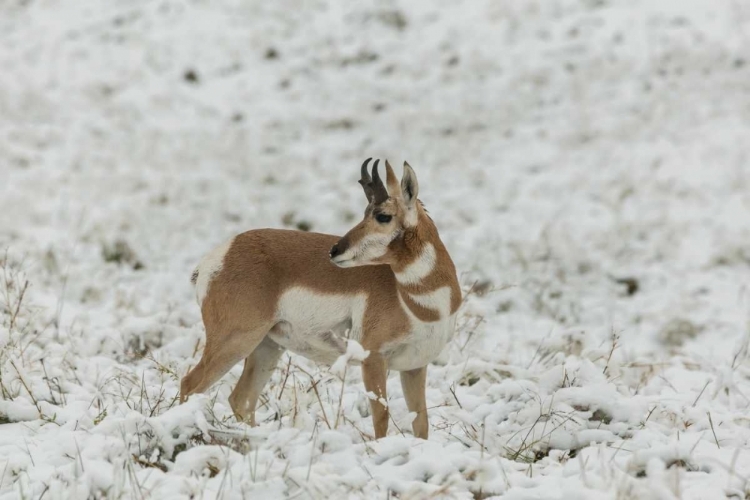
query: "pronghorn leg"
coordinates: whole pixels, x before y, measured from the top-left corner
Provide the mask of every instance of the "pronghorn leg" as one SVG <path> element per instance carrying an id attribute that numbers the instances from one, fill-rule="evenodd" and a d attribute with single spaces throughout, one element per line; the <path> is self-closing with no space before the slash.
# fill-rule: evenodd
<path id="1" fill-rule="evenodd" d="M 265 337 L 255 349 L 245 360 L 243 372 L 229 398 L 229 402 L 238 421 L 244 421 L 255 427 L 255 412 L 257 401 L 263 389 L 274 370 L 279 358 L 284 351 L 278 344 L 272 341 L 269 337 Z"/>
<path id="2" fill-rule="evenodd" d="M 401 371 L 400 375 L 403 391 L 407 406 L 410 412 L 415 412 L 417 415 L 412 424 L 414 436 L 427 440 L 429 427 L 426 405 L 425 389 L 427 366 L 417 369 L 406 371 Z"/>
<path id="3" fill-rule="evenodd" d="M 250 355 L 261 342 L 272 325 L 263 325 L 263 327 L 250 332 L 246 331 L 235 330 L 227 334 L 217 334 L 207 328 L 206 343 L 201 360 L 181 381 L 180 402 L 184 402 L 191 394 L 205 392 L 237 363 Z"/>
<path id="4" fill-rule="evenodd" d="M 369 392 L 373 392 L 377 399 L 370 399 L 370 403 L 374 430 L 376 439 L 386 436 L 387 431 L 389 414 L 388 409 L 382 402 L 386 402 L 387 395 L 386 390 L 387 367 L 386 362 L 382 355 L 378 353 L 371 352 L 367 358 L 362 362 L 362 373 L 365 389 Z"/>

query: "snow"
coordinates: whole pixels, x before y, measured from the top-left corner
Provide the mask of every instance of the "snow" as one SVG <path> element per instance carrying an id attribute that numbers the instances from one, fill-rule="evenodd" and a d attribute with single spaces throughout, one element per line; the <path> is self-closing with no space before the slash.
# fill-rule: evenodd
<path id="1" fill-rule="evenodd" d="M 369 355 L 369 351 L 366 351 L 356 340 L 348 339 L 348 331 L 347 334 L 347 344 L 346 351 L 340 356 L 336 360 L 329 368 L 329 372 L 344 379 L 348 368 L 348 365 L 354 362 L 362 363 Z"/>
<path id="2" fill-rule="evenodd" d="M 746 498 L 750 493 L 750 306 L 747 287 L 750 277 L 750 8 L 745 2 L 610 0 L 399 2 L 132 0 L 121 2 L 5 1 L 0 12 L 0 498 L 346 498 L 671 499 Z M 428 370 L 429 441 L 415 440 L 397 374 L 390 373 L 387 402 L 393 418 L 386 438 L 375 441 L 359 368 L 335 369 L 285 354 L 261 398 L 256 429 L 236 422 L 226 400 L 243 367 L 238 365 L 208 393 L 178 405 L 179 379 L 198 361 L 205 337 L 189 276 L 204 254 L 241 231 L 257 227 L 301 227 L 341 235 L 356 223 L 364 207 L 358 168 L 370 156 L 411 163 L 419 179 L 420 193 L 458 267 L 465 295 L 455 339 Z M 350 359 L 364 354 L 351 345 Z"/>

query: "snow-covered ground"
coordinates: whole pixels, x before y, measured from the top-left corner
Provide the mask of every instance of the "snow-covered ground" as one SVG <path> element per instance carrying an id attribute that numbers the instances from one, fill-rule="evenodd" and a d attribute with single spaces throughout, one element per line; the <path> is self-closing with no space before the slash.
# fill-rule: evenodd
<path id="1" fill-rule="evenodd" d="M 0 6 L 0 498 L 345 498 L 672 499 L 746 499 L 750 494 L 750 6 L 742 0 L 333 1 L 13 0 Z M 419 176 L 421 194 L 456 262 L 466 293 L 455 340 L 429 371 L 430 440 L 413 439 L 397 373 L 390 374 L 389 401 L 393 419 L 388 437 L 375 442 L 359 370 L 348 370 L 345 380 L 301 357 L 284 355 L 262 399 L 257 429 L 235 422 L 227 401 L 240 364 L 207 394 L 176 405 L 180 378 L 199 360 L 204 335 L 189 276 L 200 257 L 220 242 L 248 228 L 296 226 L 340 235 L 355 223 L 364 207 L 357 167 L 368 156 L 410 161 Z"/>

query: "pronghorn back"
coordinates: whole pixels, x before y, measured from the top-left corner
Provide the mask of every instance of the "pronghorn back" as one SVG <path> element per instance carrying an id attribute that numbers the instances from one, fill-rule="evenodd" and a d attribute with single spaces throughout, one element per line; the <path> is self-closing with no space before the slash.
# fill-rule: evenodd
<path id="1" fill-rule="evenodd" d="M 307 310 L 312 316 L 323 304 L 339 302 L 346 311 L 357 307 L 351 303 L 366 301 L 369 308 L 392 312 L 387 317 L 377 320 L 388 322 L 388 331 L 393 334 L 383 342 L 392 341 L 400 335 L 404 335 L 409 327 L 407 315 L 400 308 L 394 274 L 387 265 L 340 268 L 331 263 L 327 251 L 340 239 L 335 236 L 317 233 L 277 229 L 260 229 L 242 233 L 210 253 L 198 267 L 196 290 L 206 281 L 206 294 L 198 295 L 204 322 L 223 326 L 219 329 L 235 328 L 240 330 L 257 321 L 290 322 L 295 314 L 304 318 Z M 336 327 L 309 321 L 306 333 L 311 333 L 317 325 L 319 334 L 325 334 Z M 366 348 L 379 346 L 372 343 L 375 339 L 362 339 L 358 331 L 353 331 L 355 339 Z M 292 323 L 293 329 L 303 326 Z M 330 312 L 331 306 L 322 309 Z M 364 322 L 364 306 L 362 312 Z"/>

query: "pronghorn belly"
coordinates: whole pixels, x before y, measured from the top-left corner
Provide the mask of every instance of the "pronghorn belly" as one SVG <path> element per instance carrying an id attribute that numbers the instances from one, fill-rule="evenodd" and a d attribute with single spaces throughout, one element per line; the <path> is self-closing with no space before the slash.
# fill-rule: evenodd
<path id="1" fill-rule="evenodd" d="M 359 341 L 365 302 L 365 297 L 315 293 L 312 289 L 294 288 L 283 293 L 279 300 L 277 314 L 278 324 L 268 333 L 271 339 L 286 349 L 320 363 L 331 364 L 340 356 L 346 352 L 346 339 L 350 338 Z"/>
<path id="2" fill-rule="evenodd" d="M 388 361 L 388 367 L 392 370 L 403 371 L 424 367 L 437 358 L 443 349 L 452 339 L 455 329 L 456 315 L 454 314 L 434 322 L 422 322 L 412 318 L 412 331 L 402 339 L 387 346 L 384 353 Z"/>
<path id="3" fill-rule="evenodd" d="M 346 352 L 346 328 L 338 328 L 325 331 L 310 331 L 294 330 L 288 322 L 279 322 L 268 334 L 271 340 L 290 351 L 319 363 L 328 364 L 333 364 L 337 358 Z"/>

